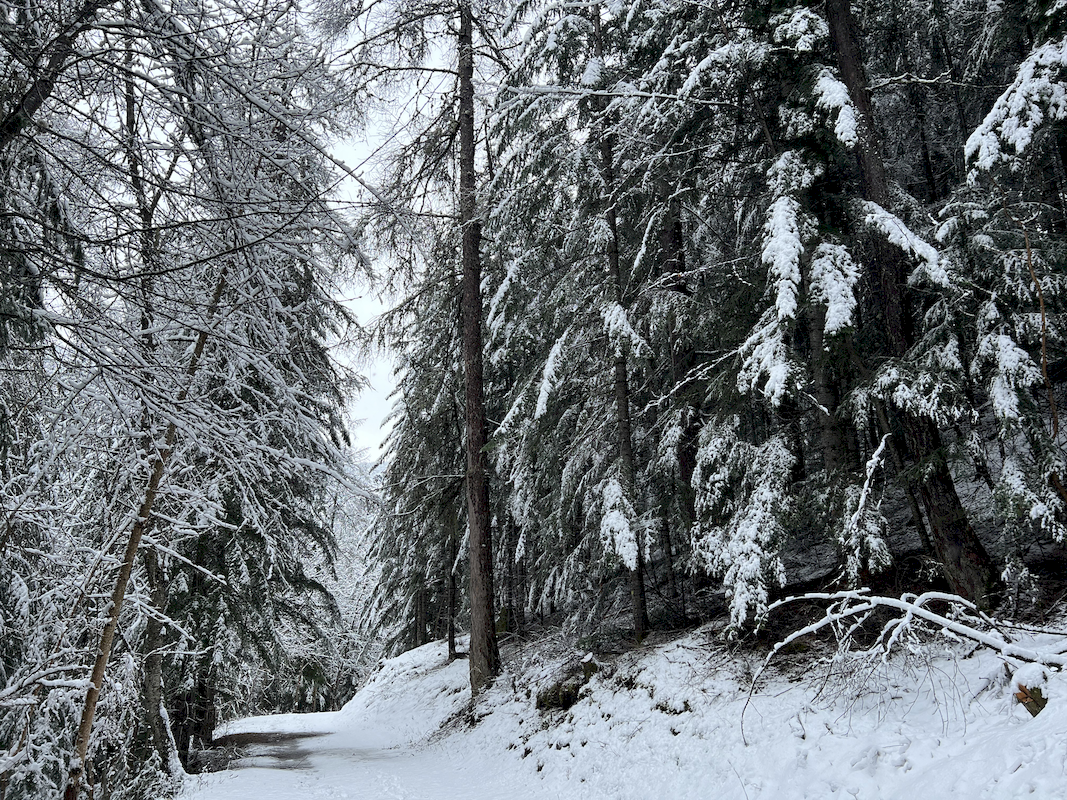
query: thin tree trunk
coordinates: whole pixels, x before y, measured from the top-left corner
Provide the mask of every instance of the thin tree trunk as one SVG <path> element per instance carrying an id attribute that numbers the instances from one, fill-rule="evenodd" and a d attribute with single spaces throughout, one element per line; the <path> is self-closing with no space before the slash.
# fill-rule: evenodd
<path id="1" fill-rule="evenodd" d="M 425 577 L 419 576 L 419 584 L 415 593 L 412 644 L 417 648 L 428 643 L 427 629 L 428 625 L 428 590 L 425 584 Z"/>
<path id="2" fill-rule="evenodd" d="M 459 204 L 462 233 L 462 341 L 465 381 L 465 413 L 470 572 L 471 633 L 470 650 L 470 675 L 472 691 L 475 695 L 500 672 L 500 659 L 495 632 L 492 547 L 487 467 L 482 355 L 482 314 L 480 246 L 481 228 L 476 213 L 475 138 L 473 26 L 472 10 L 469 0 L 461 0 L 459 8 L 460 23 L 458 42 L 460 170 Z"/>
<path id="3" fill-rule="evenodd" d="M 153 744 L 160 758 L 163 769 L 172 776 L 181 769 L 181 764 L 169 726 L 164 703 L 162 672 L 163 661 L 162 650 L 166 643 L 163 633 L 163 623 L 155 616 L 149 616 L 146 627 L 146 650 L 144 670 L 143 700 Z M 157 554 L 153 549 L 146 549 L 144 553 L 146 575 L 153 607 L 162 615 L 166 607 L 166 593 Z"/>
<path id="4" fill-rule="evenodd" d="M 900 415 L 907 452 L 923 468 L 919 491 L 930 525 L 930 538 L 951 590 L 976 603 L 986 604 L 999 588 L 999 581 L 991 559 L 971 527 L 945 460 L 939 430 L 927 419 L 902 411 Z M 842 79 L 859 114 L 857 153 L 866 198 L 884 207 L 890 206 L 890 192 L 874 123 L 873 107 L 867 85 L 857 24 L 852 14 L 849 0 L 826 0 L 827 20 Z M 884 327 L 890 357 L 902 358 L 909 348 L 910 340 L 904 301 L 905 267 L 903 252 L 880 237 L 870 243 L 877 317 Z"/>
<path id="5" fill-rule="evenodd" d="M 807 311 L 811 355 L 810 359 L 812 376 L 812 395 L 819 407 L 816 411 L 824 469 L 831 473 L 852 468 L 844 430 L 836 414 L 838 399 L 831 381 L 830 370 L 824 348 L 825 309 L 814 303 Z"/>
<path id="6" fill-rule="evenodd" d="M 448 593 L 447 604 L 447 624 L 448 658 L 449 662 L 454 661 L 458 656 L 456 645 L 456 620 L 458 591 L 455 569 L 458 556 L 458 511 L 448 505 L 445 512 L 448 519 L 449 533 Z"/>
<path id="7" fill-rule="evenodd" d="M 102 686 L 105 669 L 111 653 L 114 637 L 130 577 L 142 537 L 149 522 L 165 468 L 173 451 L 177 438 L 176 422 L 171 422 L 166 431 L 163 448 L 157 452 L 138 513 L 130 532 L 120 569 L 111 596 L 108 618 L 101 634 L 75 742 L 75 750 L 63 800 L 76 800 L 85 769 L 85 765 L 96 706 Z M 186 372 L 186 384 L 176 397 L 176 405 L 181 405 L 188 398 L 189 386 L 197 371 L 208 337 L 208 326 L 199 332 Z M 214 317 L 225 285 L 227 270 L 223 266 L 208 310 L 208 319 Z"/>
<path id="8" fill-rule="evenodd" d="M 516 584 L 517 578 L 515 560 L 517 549 L 517 526 L 509 513 L 505 512 L 504 519 L 505 571 L 505 607 L 506 611 L 505 630 L 511 634 L 517 631 L 516 599 Z"/>

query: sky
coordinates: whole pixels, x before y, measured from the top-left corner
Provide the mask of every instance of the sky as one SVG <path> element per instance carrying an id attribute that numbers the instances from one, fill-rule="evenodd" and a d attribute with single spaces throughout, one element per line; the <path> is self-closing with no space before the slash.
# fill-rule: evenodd
<path id="1" fill-rule="evenodd" d="M 337 354 L 343 361 L 354 368 L 369 381 L 369 385 L 348 405 L 349 430 L 354 446 L 366 450 L 366 461 L 375 462 L 381 454 L 380 447 L 389 429 L 383 422 L 391 411 L 392 403 L 388 398 L 395 387 L 392 360 L 389 353 L 367 353 L 360 357 L 350 354 Z M 342 302 L 364 328 L 371 326 L 381 314 L 388 310 L 391 298 L 383 295 L 365 279 L 357 277 L 354 282 L 341 288 Z M 331 146 L 332 154 L 361 177 L 373 156 L 374 146 L 361 136 L 354 136 Z M 353 178 L 347 177 L 339 184 L 338 193 L 340 201 L 358 203 L 365 194 Z"/>
<path id="2" fill-rule="evenodd" d="M 354 364 L 357 370 L 368 380 L 370 385 L 351 401 L 348 406 L 349 432 L 355 447 L 366 451 L 365 460 L 372 462 L 377 461 L 381 453 L 380 447 L 389 429 L 384 422 L 392 407 L 392 401 L 388 399 L 395 386 L 392 361 L 388 352 L 372 355 L 363 363 Z M 362 293 L 345 299 L 345 305 L 357 318 L 362 326 L 367 326 L 386 309 L 386 303 L 377 297 L 373 291 L 363 287 Z"/>
<path id="3" fill-rule="evenodd" d="M 377 155 L 402 138 L 408 120 L 424 111 L 423 106 L 434 104 L 438 96 L 453 79 L 447 72 L 431 78 L 428 83 L 412 84 L 404 91 L 395 90 L 390 100 L 366 109 L 365 130 L 331 146 L 331 153 L 370 185 L 376 182 Z M 385 352 L 365 357 L 364 363 L 352 363 L 371 385 L 350 403 L 348 411 L 351 422 L 349 432 L 355 446 L 366 450 L 366 461 L 375 462 L 381 454 L 380 447 L 389 430 L 384 421 L 391 411 L 393 402 L 388 399 L 396 384 L 390 355 Z M 364 327 L 388 309 L 394 298 L 380 296 L 374 288 L 364 283 L 343 287 L 344 303 Z M 338 188 L 339 200 L 358 204 L 366 200 L 367 192 L 353 177 L 347 177 Z M 427 65 L 437 67 L 439 56 L 430 56 Z M 378 263 L 371 265 L 379 272 L 383 271 L 383 264 Z"/>

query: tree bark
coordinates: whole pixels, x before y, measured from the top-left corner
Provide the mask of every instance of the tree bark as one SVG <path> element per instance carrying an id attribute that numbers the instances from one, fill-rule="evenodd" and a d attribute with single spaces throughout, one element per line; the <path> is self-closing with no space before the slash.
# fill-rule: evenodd
<path id="1" fill-rule="evenodd" d="M 413 635 L 412 639 L 414 647 L 420 647 L 426 644 L 429 640 L 427 631 L 429 614 L 429 594 L 424 577 L 419 576 L 419 584 L 415 593 L 413 628 Z"/>
<path id="2" fill-rule="evenodd" d="M 844 429 L 836 413 L 839 403 L 831 378 L 831 372 L 824 346 L 825 309 L 814 304 L 808 309 L 807 317 L 810 347 L 810 358 L 812 378 L 812 395 L 819 407 L 816 411 L 823 465 L 827 472 L 834 473 L 844 470 L 853 470 L 854 466 L 850 458 Z"/>
<path id="3" fill-rule="evenodd" d="M 613 361 L 618 446 L 620 466 L 620 481 L 625 497 L 636 507 L 635 474 L 633 455 L 627 359 L 624 354 L 617 354 Z M 614 187 L 614 151 L 612 139 L 606 130 L 600 130 L 598 143 L 601 159 L 601 168 L 607 202 L 604 214 L 610 230 L 607 255 L 608 263 L 608 296 L 623 309 L 624 289 L 618 245 L 618 222 L 614 199 L 611 195 Z M 629 571 L 632 616 L 635 637 L 639 642 L 645 637 L 648 627 L 646 595 L 644 583 L 644 541 L 639 531 L 635 531 L 636 549 L 635 565 Z M 604 58 L 599 5 L 591 8 L 595 34 L 595 54 L 600 60 Z M 606 100 L 601 99 L 601 111 L 606 110 Z"/>
<path id="4" fill-rule="evenodd" d="M 447 566 L 448 574 L 447 625 L 448 661 L 454 661 L 458 656 L 456 644 L 456 621 L 458 590 L 455 569 L 458 556 L 458 541 L 459 511 L 450 505 L 444 510 L 449 528 L 449 562 Z"/>
<path id="5" fill-rule="evenodd" d="M 163 632 L 163 623 L 155 616 L 149 616 L 146 628 L 146 651 L 144 667 L 143 701 L 153 744 L 160 758 L 163 769 L 172 776 L 181 769 L 181 765 L 165 709 L 165 699 L 163 691 L 162 670 L 163 664 L 162 649 L 167 642 Z M 146 549 L 144 553 L 146 574 L 152 605 L 161 616 L 166 608 L 166 593 L 158 557 L 154 549 Z"/>
<path id="6" fill-rule="evenodd" d="M 101 634 L 75 742 L 75 750 L 63 800 L 76 800 L 84 771 L 95 712 L 125 595 L 141 540 L 149 522 L 164 472 L 177 440 L 177 425 L 171 421 L 166 431 L 163 447 L 157 452 L 146 486 L 144 496 L 125 548 L 123 559 L 111 596 L 108 618 Z M 176 406 L 184 403 L 188 396 L 189 386 L 198 369 L 208 336 L 208 329 L 206 325 L 198 335 L 186 372 L 186 385 L 176 397 Z M 208 319 L 215 316 L 226 281 L 227 270 L 223 266 L 208 311 Z"/>
<path id="7" fill-rule="evenodd" d="M 21 132 L 51 95 L 61 74 L 75 59 L 74 47 L 77 39 L 90 25 L 98 12 L 111 4 L 114 0 L 90 0 L 79 9 L 70 24 L 64 28 L 52 43 L 44 68 L 39 72 L 17 103 L 0 122 L 0 151 L 6 148 Z"/>
<path id="8" fill-rule="evenodd" d="M 918 489 L 930 524 L 930 539 L 952 591 L 978 604 L 988 604 L 1000 589 L 999 580 L 991 559 L 970 525 L 947 465 L 939 431 L 930 420 L 902 410 L 900 414 L 906 450 L 922 471 Z M 865 76 L 858 27 L 850 7 L 850 0 L 826 0 L 827 19 L 841 77 L 858 112 L 857 156 L 866 198 L 886 208 L 890 205 L 889 187 L 874 123 L 873 107 Z M 905 309 L 906 264 L 901 250 L 880 238 L 870 241 L 869 252 L 871 261 L 876 320 L 884 327 L 889 357 L 901 358 L 908 352 L 912 338 Z"/>
<path id="9" fill-rule="evenodd" d="M 465 416 L 471 608 L 470 675 L 472 691 L 475 695 L 499 673 L 500 661 L 494 622 L 493 569 L 487 458 L 484 450 L 486 442 L 486 423 L 483 382 L 481 269 L 480 252 L 481 227 L 476 213 L 475 138 L 473 24 L 472 8 L 468 0 L 461 0 L 459 7 L 460 22 L 458 40 L 460 171 L 459 201 L 462 236 L 462 342 L 465 382 Z"/>

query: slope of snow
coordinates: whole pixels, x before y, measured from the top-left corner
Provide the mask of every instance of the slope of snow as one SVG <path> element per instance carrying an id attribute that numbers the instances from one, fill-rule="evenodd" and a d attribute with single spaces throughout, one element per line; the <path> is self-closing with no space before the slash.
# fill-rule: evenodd
<path id="1" fill-rule="evenodd" d="M 832 799 L 1067 798 L 1067 682 L 1057 674 L 1045 675 L 1046 709 L 1034 719 L 1015 701 L 1011 670 L 994 654 L 949 639 L 917 645 L 892 658 L 819 659 L 817 650 L 781 657 L 748 694 L 759 656 L 729 649 L 707 628 L 669 643 L 604 658 L 570 709 L 538 710 L 537 696 L 566 676 L 580 675 L 585 652 L 546 642 L 511 655 L 507 672 L 471 708 L 465 660 L 446 665 L 444 644 L 434 643 L 389 661 L 342 711 L 329 714 L 256 718 L 227 725 L 224 731 L 332 731 L 328 735 L 300 740 L 308 755 L 300 770 L 245 769 L 190 779 L 183 800 L 323 798 L 573 798 L 583 800 L 679 800 L 714 797 L 718 800 L 811 800 Z M 1019 680 L 1035 681 L 1035 669 L 1025 668 Z M 1056 641 L 1047 635 L 1039 644 L 1052 649 Z"/>
<path id="2" fill-rule="evenodd" d="M 580 702 L 565 713 L 557 713 L 549 728 L 528 725 L 529 704 L 498 690 L 498 722 L 469 735 L 484 737 L 484 747 L 503 734 L 523 740 L 528 771 L 564 796 L 588 798 L 717 798 L 723 800 L 846 798 L 1067 798 L 1067 717 L 1064 713 L 1067 683 L 1055 679 L 1048 691 L 1060 699 L 1033 720 L 1014 700 L 1002 662 L 990 654 L 955 645 L 929 649 L 883 663 L 880 659 L 818 664 L 809 658 L 761 683 L 748 702 L 752 663 L 694 635 L 646 653 L 629 655 L 589 683 Z M 521 724 L 501 724 L 506 710 Z"/>

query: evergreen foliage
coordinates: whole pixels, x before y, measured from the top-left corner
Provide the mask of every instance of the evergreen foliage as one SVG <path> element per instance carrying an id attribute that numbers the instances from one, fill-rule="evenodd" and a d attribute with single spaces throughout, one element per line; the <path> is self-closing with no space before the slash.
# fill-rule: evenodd
<path id="1" fill-rule="evenodd" d="M 328 64 L 294 3 L 0 2 L 0 615 L 0 796 L 54 795 L 78 771 L 76 729 L 92 663 L 129 540 L 133 559 L 84 781 L 131 796 L 194 764 L 219 715 L 336 706 L 358 678 L 353 650 L 418 646 L 468 625 L 482 629 L 478 686 L 494 672 L 492 631 L 481 601 L 494 596 L 497 633 L 520 634 L 531 620 L 562 622 L 577 637 L 678 626 L 724 612 L 734 635 L 759 623 L 781 593 L 798 588 L 953 592 L 978 609 L 1021 600 L 1062 562 L 1067 531 L 1067 336 L 1063 314 L 1067 244 L 1067 36 L 1061 3 L 908 2 L 619 0 L 609 4 L 437 2 L 322 3 L 322 34 L 346 35 L 344 73 Z M 390 126 L 369 177 L 360 245 L 375 250 L 397 302 L 376 333 L 397 359 L 397 391 L 380 507 L 346 460 L 340 408 L 353 381 L 329 353 L 352 321 L 335 299 L 338 276 L 363 268 L 355 230 L 327 198 L 338 179 L 323 143 L 351 118 Z M 339 528 L 375 588 L 368 598 L 331 575 Z"/>
<path id="2" fill-rule="evenodd" d="M 522 3 L 481 47 L 506 69 L 500 82 L 485 78 L 483 95 L 495 104 L 484 133 L 485 237 L 490 408 L 498 409 L 492 441 L 499 580 L 518 567 L 525 587 L 523 616 L 563 613 L 589 633 L 618 618 L 631 585 L 624 578 L 639 552 L 658 624 L 714 612 L 715 605 L 692 604 L 721 584 L 735 627 L 751 625 L 786 584 L 869 584 L 905 556 L 924 555 L 945 568 L 934 580 L 983 604 L 1001 601 L 1002 579 L 1019 588 L 1037 565 L 1035 546 L 1062 540 L 1063 506 L 1059 301 L 1063 222 L 1062 55 L 1055 13 L 1004 6 L 994 13 L 966 3 L 850 8 L 843 3 L 748 4 L 637 0 L 606 6 Z M 616 430 L 613 362 L 623 362 L 632 412 L 633 484 L 628 490 Z M 409 460 L 413 433 L 420 452 L 442 451 L 440 428 L 406 426 L 392 457 Z M 402 525 L 444 545 L 436 511 L 407 504 Z M 403 392 L 403 417 L 431 419 L 430 395 Z M 613 295 L 609 253 L 617 248 L 620 295 Z M 447 315 L 420 317 L 420 327 L 454 325 Z M 922 585 L 932 578 L 898 571 L 895 579 Z"/>

